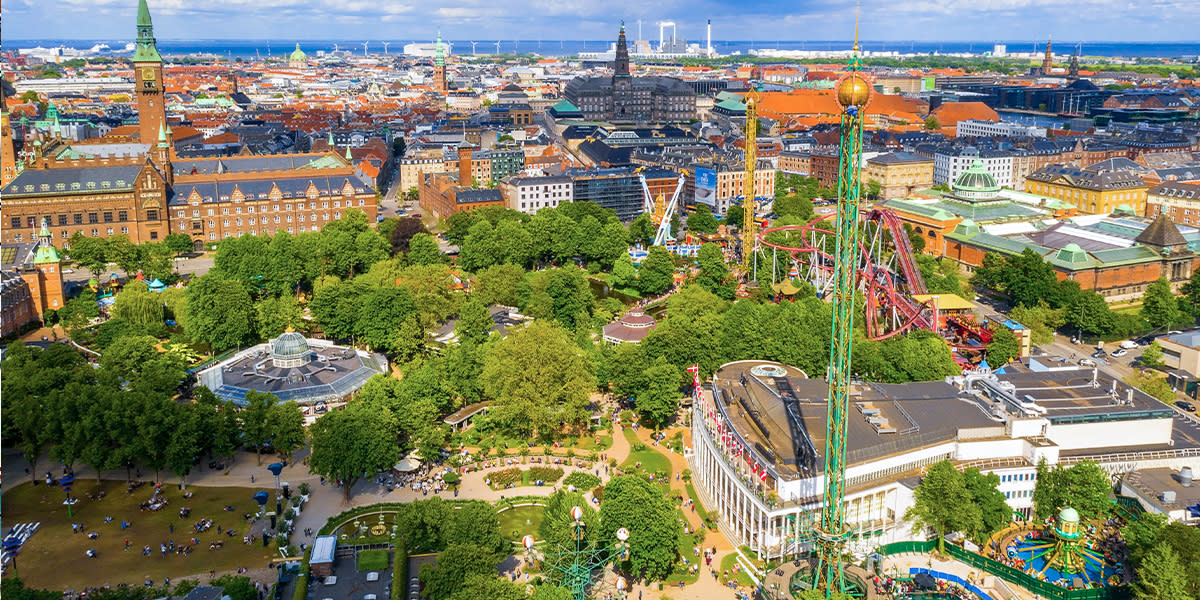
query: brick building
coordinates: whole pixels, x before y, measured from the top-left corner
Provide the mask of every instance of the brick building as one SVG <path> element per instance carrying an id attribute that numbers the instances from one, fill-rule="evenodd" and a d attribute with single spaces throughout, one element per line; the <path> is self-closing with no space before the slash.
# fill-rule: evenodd
<path id="1" fill-rule="evenodd" d="M 1155 186 L 1147 192 L 1145 213 L 1148 218 L 1156 217 L 1160 214 L 1164 214 L 1178 225 L 1200 226 L 1200 181 L 1166 181 Z"/>

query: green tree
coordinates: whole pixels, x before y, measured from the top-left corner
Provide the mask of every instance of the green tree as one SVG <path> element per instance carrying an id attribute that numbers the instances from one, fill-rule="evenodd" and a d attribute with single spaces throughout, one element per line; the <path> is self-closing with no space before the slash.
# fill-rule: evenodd
<path id="1" fill-rule="evenodd" d="M 1149 285 L 1143 293 L 1141 314 L 1150 326 L 1159 329 L 1165 329 L 1181 321 L 1183 316 L 1179 310 L 1179 304 L 1168 280 L 1164 276 Z"/>
<path id="2" fill-rule="evenodd" d="M 407 258 L 411 264 L 427 265 L 441 263 L 444 258 L 438 246 L 436 239 L 431 235 L 427 233 L 417 233 L 409 240 Z"/>
<path id="3" fill-rule="evenodd" d="M 1068 467 L 1058 466 L 1051 468 L 1044 461 L 1039 461 L 1033 499 L 1036 515 L 1042 519 L 1055 515 L 1063 508 L 1071 507 L 1079 513 L 1081 521 L 1088 521 L 1104 517 L 1109 512 L 1111 505 L 1109 498 L 1112 491 L 1112 486 L 1109 476 L 1096 464 L 1085 460 Z"/>
<path id="4" fill-rule="evenodd" d="M 586 425 L 588 396 L 595 386 L 591 365 L 578 347 L 571 342 L 564 330 L 544 321 L 535 321 L 496 343 L 485 359 L 481 376 L 485 395 L 494 400 L 489 417 L 506 432 L 517 437 L 530 438 L 536 433 L 544 437 L 552 436 L 565 424 L 580 428 Z"/>
<path id="5" fill-rule="evenodd" d="M 1200 314 L 1200 270 L 1195 270 L 1189 280 L 1180 288 L 1183 295 L 1183 300 L 1189 307 L 1193 318 Z"/>
<path id="6" fill-rule="evenodd" d="M 701 270 L 696 281 L 702 287 L 720 298 L 731 301 L 735 295 L 735 282 L 725 261 L 723 252 L 719 244 L 707 243 L 702 245 L 698 253 L 697 262 Z"/>
<path id="7" fill-rule="evenodd" d="M 99 278 L 103 275 L 108 258 L 107 246 L 105 238 L 83 236 L 81 232 L 76 231 L 68 240 L 69 248 L 67 255 L 77 265 L 88 270 L 94 278 Z"/>
<path id="8" fill-rule="evenodd" d="M 15 567 L 14 569 L 14 575 L 3 579 L 0 583 L 0 594 L 7 600 L 61 600 L 63 596 L 61 592 L 31 588 L 26 587 L 19 577 L 15 576 Z M 26 92 L 27 95 L 33 93 L 36 97 L 36 92 Z"/>
<path id="9" fill-rule="evenodd" d="M 994 368 L 999 368 L 1020 355 L 1020 344 L 1016 337 L 1009 328 L 1001 325 L 995 328 L 992 340 L 987 347 L 987 358 L 990 365 Z"/>
<path id="10" fill-rule="evenodd" d="M 364 284 L 352 281 L 339 281 L 316 288 L 309 306 L 312 316 L 327 336 L 333 339 L 347 339 L 357 334 L 359 321 L 366 292 Z"/>
<path id="11" fill-rule="evenodd" d="M 1013 308 L 1008 314 L 1011 319 L 1031 329 L 1032 343 L 1037 344 L 1048 344 L 1053 342 L 1055 330 L 1064 325 L 1063 309 L 1053 309 L 1043 300 L 1032 306 L 1019 305 Z"/>
<path id="12" fill-rule="evenodd" d="M 695 211 L 687 217 L 686 222 L 688 231 L 692 232 L 712 234 L 717 231 L 718 224 L 709 207 L 703 204 L 698 204 Z"/>
<path id="13" fill-rule="evenodd" d="M 931 115 L 924 120 L 924 126 L 926 130 L 936 130 L 941 128 L 941 123 L 937 116 Z"/>
<path id="14" fill-rule="evenodd" d="M 1000 477 L 994 473 L 983 474 L 974 466 L 963 471 L 964 484 L 971 496 L 973 504 L 980 510 L 980 516 L 979 527 L 969 531 L 971 538 L 982 545 L 990 535 L 1003 527 L 1010 521 L 1012 512 L 1006 501 L 1004 493 L 999 491 Z"/>
<path id="15" fill-rule="evenodd" d="M 439 556 L 435 567 L 429 564 L 422 565 L 419 574 L 423 586 L 423 595 L 432 600 L 445 600 L 451 598 L 452 594 L 462 589 L 466 581 L 473 576 L 497 577 L 496 568 L 500 561 L 502 555 L 472 544 L 451 544 Z"/>
<path id="16" fill-rule="evenodd" d="M 904 518 L 914 523 L 913 532 L 917 533 L 925 529 L 933 529 L 937 536 L 939 552 L 945 553 L 945 536 L 956 531 L 970 531 L 979 530 L 982 517 L 979 507 L 974 504 L 971 492 L 967 487 L 963 476 L 948 459 L 930 466 L 914 493 L 914 504 L 906 512 Z"/>
<path id="17" fill-rule="evenodd" d="M 582 520 L 585 525 L 585 531 L 589 533 L 595 532 L 587 541 L 587 547 L 596 547 L 599 528 L 599 515 L 585 499 L 581 493 L 560 489 L 547 498 L 542 521 L 539 525 L 536 537 L 539 541 L 545 541 L 547 551 L 561 551 L 574 549 L 573 529 L 571 524 L 574 520 L 570 514 L 573 507 L 579 506 L 583 512 Z"/>
<path id="18" fill-rule="evenodd" d="M 646 246 L 653 242 L 656 230 L 650 219 L 650 215 L 646 213 L 639 214 L 630 224 L 628 232 L 630 243 Z"/>
<path id="19" fill-rule="evenodd" d="M 306 433 L 304 426 L 304 417 L 300 407 L 293 402 L 274 403 L 267 412 L 269 430 L 271 434 L 271 443 L 276 452 L 290 460 L 292 453 L 302 447 L 305 441 Z"/>
<path id="20" fill-rule="evenodd" d="M 483 305 L 499 304 L 507 306 L 520 306 L 530 293 L 528 282 L 524 275 L 524 269 L 516 265 L 508 264 L 490 266 L 477 272 L 472 281 L 472 293 Z"/>
<path id="21" fill-rule="evenodd" d="M 624 253 L 614 261 L 612 268 L 612 287 L 619 289 L 626 289 L 634 287 L 636 283 L 637 272 L 628 253 Z"/>
<path id="22" fill-rule="evenodd" d="M 1078 294 L 1070 305 L 1065 308 L 1064 317 L 1067 324 L 1082 332 L 1094 334 L 1103 334 L 1109 332 L 1114 327 L 1114 317 L 1104 298 L 1099 294 L 1093 291 L 1086 291 Z"/>
<path id="23" fill-rule="evenodd" d="M 495 323 L 486 305 L 472 298 L 466 301 L 460 309 L 458 319 L 455 325 L 455 332 L 460 343 L 471 343 L 480 344 L 486 341 Z"/>
<path id="24" fill-rule="evenodd" d="M 186 333 L 194 340 L 209 344 L 215 352 L 242 345 L 255 337 L 254 309 L 249 295 L 243 285 L 235 281 L 220 278 L 217 274 L 209 274 L 195 279 L 188 285 L 186 307 L 188 318 L 185 328 Z"/>
<path id="25" fill-rule="evenodd" d="M 450 596 L 450 600 L 473 600 L 485 598 L 489 600 L 528 600 L 524 587 L 493 573 L 494 574 L 473 574 L 466 577 L 461 586 Z"/>
<path id="26" fill-rule="evenodd" d="M 660 487 L 643 478 L 632 475 L 623 475 L 612 478 L 604 488 L 604 501 L 600 507 L 601 527 L 601 539 L 605 545 L 615 543 L 617 530 L 623 527 L 629 531 L 629 559 L 625 565 L 626 571 L 643 575 L 649 581 L 664 579 L 670 574 L 672 566 L 678 558 L 679 541 L 682 533 L 678 515 Z"/>
<path id="27" fill-rule="evenodd" d="M 677 412 L 682 395 L 679 384 L 682 377 L 681 370 L 660 356 L 643 373 L 642 380 L 645 386 L 637 392 L 635 405 L 644 422 L 657 428 L 665 426 Z"/>
<path id="28" fill-rule="evenodd" d="M 407 505 L 396 517 L 399 530 L 409 551 L 414 553 L 423 552 L 437 552 L 446 548 L 448 528 L 453 519 L 453 511 L 450 504 L 437 497 L 426 500 L 419 500 Z"/>
<path id="29" fill-rule="evenodd" d="M 303 315 L 302 311 L 295 296 L 287 293 L 280 296 L 266 296 L 254 304 L 258 336 L 263 339 L 274 338 L 285 332 L 301 324 Z"/>
<path id="30" fill-rule="evenodd" d="M 675 262 L 668 251 L 660 246 L 651 246 L 639 269 L 637 283 L 639 291 L 646 295 L 658 295 L 668 290 L 674 282 Z"/>
<path id="31" fill-rule="evenodd" d="M 1134 598 L 1138 600 L 1189 600 L 1194 597 L 1187 591 L 1186 570 L 1177 553 L 1167 543 L 1160 543 L 1146 554 L 1137 571 L 1138 578 L 1133 585 Z"/>
<path id="32" fill-rule="evenodd" d="M 1136 372 L 1124 378 L 1124 382 L 1168 405 L 1172 404 L 1176 397 L 1176 393 L 1162 374 L 1150 372 Z"/>
<path id="33" fill-rule="evenodd" d="M 164 242 L 169 250 L 173 253 L 177 255 L 189 252 L 193 250 L 193 243 L 191 239 L 187 234 L 179 233 L 171 233 L 166 236 Z"/>
<path id="34" fill-rule="evenodd" d="M 869 179 L 867 182 L 867 197 L 873 199 L 878 199 L 882 190 L 882 186 L 881 182 L 875 179 Z"/>
<path id="35" fill-rule="evenodd" d="M 1161 369 L 1164 365 L 1162 346 L 1154 339 L 1143 351 L 1140 359 L 1140 363 L 1144 368 L 1155 369 Z"/>
<path id="36" fill-rule="evenodd" d="M 120 380 L 133 380 L 139 376 L 143 368 L 154 360 L 159 355 L 156 346 L 159 340 L 149 335 L 123 337 L 115 341 L 100 357 L 100 365 L 106 372 L 110 372 Z"/>
<path id="37" fill-rule="evenodd" d="M 243 438 L 246 444 L 255 447 L 257 464 L 262 465 L 262 447 L 271 442 L 273 435 L 270 418 L 271 409 L 278 402 L 278 398 L 272 394 L 251 390 L 245 396 L 246 404 L 242 411 L 241 415 Z"/>
<path id="38" fill-rule="evenodd" d="M 486 502 L 476 500 L 463 503 L 453 513 L 453 517 L 446 533 L 447 544 L 470 544 L 492 552 L 501 552 L 507 545 L 501 534 L 499 520 L 495 507 Z"/>
<path id="39" fill-rule="evenodd" d="M 391 287 L 381 287 L 370 290 L 362 299 L 358 306 L 358 312 L 354 327 L 356 337 L 376 350 L 392 354 L 400 353 L 406 346 L 398 335 L 405 323 L 411 321 L 416 322 L 419 317 L 416 306 L 410 293 L 407 289 Z"/>
<path id="40" fill-rule="evenodd" d="M 349 501 L 354 483 L 365 473 L 369 474 L 392 467 L 400 453 L 397 435 L 396 419 L 388 409 L 378 410 L 360 402 L 351 402 L 344 409 L 325 413 L 310 428 L 311 439 L 310 470 L 328 479 L 341 481 L 345 497 Z"/>
<path id="41" fill-rule="evenodd" d="M 531 290 L 530 298 L 525 307 L 528 314 L 538 318 L 552 318 L 571 330 L 589 327 L 593 297 L 583 272 L 577 268 L 563 267 L 539 272 L 535 274 L 530 284 Z"/>

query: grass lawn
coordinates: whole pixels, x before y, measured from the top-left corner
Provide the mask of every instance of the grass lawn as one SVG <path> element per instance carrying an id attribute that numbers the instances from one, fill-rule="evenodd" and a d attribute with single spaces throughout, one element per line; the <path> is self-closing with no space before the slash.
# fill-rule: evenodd
<path id="1" fill-rule="evenodd" d="M 248 533 L 249 525 L 241 515 L 256 512 L 259 506 L 251 499 L 255 489 L 243 487 L 188 487 L 194 496 L 185 500 L 175 485 L 163 486 L 163 495 L 168 501 L 167 507 L 155 512 L 139 510 L 139 506 L 153 495 L 152 485 L 145 485 L 128 494 L 123 481 L 104 481 L 98 489 L 95 480 L 77 480 L 73 493 L 81 496 L 73 508 L 73 519 L 67 518 L 60 489 L 25 483 L 3 494 L 5 528 L 19 523 L 40 522 L 41 526 L 21 550 L 17 566 L 20 577 L 28 587 L 62 590 L 126 583 L 140 586 L 147 577 L 160 584 L 165 577 L 177 580 L 189 575 L 207 574 L 210 570 L 229 571 L 241 567 L 259 567 L 276 555 L 273 548 L 262 548 L 261 541 L 245 546 L 240 537 Z M 168 552 L 164 558 L 158 544 L 174 541 L 177 546 L 188 545 L 193 535 L 198 541 L 187 556 Z M 214 520 L 214 527 L 203 533 L 194 533 L 193 525 L 203 517 Z M 107 494 L 102 500 L 89 500 L 86 494 L 95 493 L 99 488 Z M 84 523 L 85 533 L 72 534 L 71 522 Z M 191 513 L 187 519 L 179 518 L 179 507 L 191 507 Z M 209 541 L 223 540 L 224 548 L 208 550 Z M 237 532 L 232 537 L 217 533 L 217 527 Z M 96 550 L 97 558 L 87 559 L 85 553 L 90 548 Z M 152 547 L 151 556 L 142 556 L 142 546 Z M 130 521 L 131 527 L 123 532 L 120 527 L 121 521 Z M 88 539 L 86 532 L 99 532 L 98 540 Z M 130 550 L 123 550 L 126 538 L 131 542 Z M 225 504 L 234 507 L 234 512 L 223 511 Z"/>
<path id="2" fill-rule="evenodd" d="M 513 542 L 519 542 L 524 535 L 536 535 L 544 514 L 544 506 L 520 506 L 498 513 L 499 522 L 502 536 L 507 540 Z"/>
<path id="3" fill-rule="evenodd" d="M 695 574 L 688 572 L 691 566 L 703 560 L 702 556 L 698 557 L 693 554 L 694 547 L 701 544 L 696 544 L 692 535 L 681 533 L 677 550 L 681 559 L 674 566 L 672 573 L 667 578 L 665 583 L 678 585 L 681 581 L 688 585 L 696 582 L 702 569 Z M 687 523 L 686 517 L 678 508 L 676 512 L 678 517 L 683 523 Z M 684 557 L 688 560 L 686 565 L 683 561 Z"/>
<path id="4" fill-rule="evenodd" d="M 361 572 L 382 571 L 388 568 L 389 564 L 389 551 L 382 549 L 370 549 L 359 552 L 357 562 L 357 570 Z"/>
<path id="5" fill-rule="evenodd" d="M 663 454 L 659 452 L 652 446 L 646 446 L 643 450 L 631 451 L 629 457 L 618 467 L 624 471 L 629 472 L 640 471 L 651 474 L 660 472 L 665 473 L 665 481 L 670 481 L 671 473 L 671 467 L 670 460 Z M 632 448 L 642 443 L 630 427 L 626 427 L 624 434 Z M 640 469 L 637 464 L 641 464 Z"/>
<path id="6" fill-rule="evenodd" d="M 702 521 L 707 521 L 709 517 L 707 512 L 704 508 L 703 504 L 699 498 L 697 493 L 692 483 L 688 482 L 685 487 L 689 497 L 693 502 L 695 507 L 695 511 Z"/>
<path id="7" fill-rule="evenodd" d="M 726 555 L 722 560 L 720 566 L 721 573 L 728 569 L 733 569 L 738 563 L 737 559 L 739 555 L 735 552 Z M 743 569 L 738 571 L 736 578 L 739 585 L 750 586 L 754 585 L 753 580 L 747 575 Z"/>

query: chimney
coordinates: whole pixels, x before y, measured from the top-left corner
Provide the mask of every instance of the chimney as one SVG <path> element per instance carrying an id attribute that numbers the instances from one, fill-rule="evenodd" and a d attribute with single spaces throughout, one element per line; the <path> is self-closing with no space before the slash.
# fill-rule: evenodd
<path id="1" fill-rule="evenodd" d="M 459 177 L 459 186 L 470 187 L 472 184 L 472 147 L 468 144 L 464 143 L 458 147 Z"/>
<path id="2" fill-rule="evenodd" d="M 1190 487 L 1192 483 L 1193 479 L 1193 473 L 1190 467 L 1185 466 L 1181 469 L 1180 474 L 1180 482 L 1183 487 Z"/>

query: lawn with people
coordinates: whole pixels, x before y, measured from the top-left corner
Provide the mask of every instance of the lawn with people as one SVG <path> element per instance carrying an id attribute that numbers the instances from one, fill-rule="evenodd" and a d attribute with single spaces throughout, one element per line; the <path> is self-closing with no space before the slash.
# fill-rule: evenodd
<path id="1" fill-rule="evenodd" d="M 16 572 L 29 587 L 64 591 L 124 583 L 142 586 L 147 579 L 160 586 L 165 579 L 232 571 L 240 567 L 259 567 L 274 556 L 274 545 L 264 549 L 260 538 L 248 544 L 252 524 L 244 517 L 259 510 L 251 496 L 257 490 L 244 487 L 192 487 L 180 491 L 176 485 L 163 485 L 156 498 L 154 484 L 148 482 L 131 490 L 127 482 L 105 480 L 98 485 L 90 479 L 77 481 L 72 495 L 78 495 L 78 502 L 72 506 L 72 518 L 68 518 L 62 490 L 56 487 L 26 483 L 4 492 L 4 516 L 6 524 L 41 522 L 38 531 L 25 543 L 17 557 Z M 253 529 L 256 534 L 261 530 L 261 520 Z M 95 558 L 88 557 L 89 549 L 95 552 Z"/>

